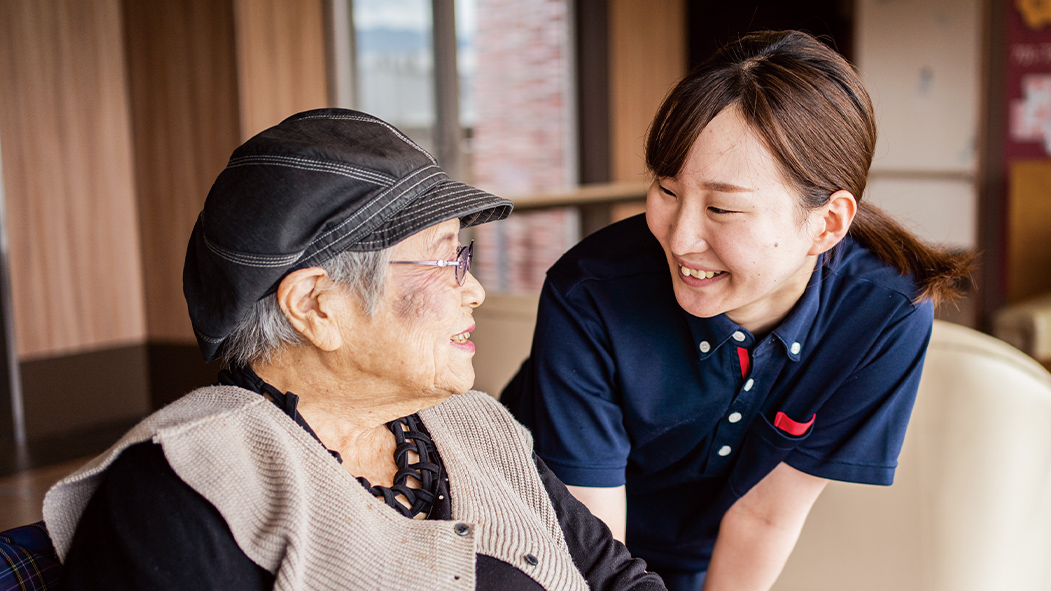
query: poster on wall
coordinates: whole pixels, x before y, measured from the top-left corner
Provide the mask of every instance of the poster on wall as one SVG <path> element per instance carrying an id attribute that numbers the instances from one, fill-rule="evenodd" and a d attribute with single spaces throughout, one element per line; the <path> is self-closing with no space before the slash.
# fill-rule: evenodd
<path id="1" fill-rule="evenodd" d="M 1007 31 L 1007 61 L 1006 76 L 1008 115 L 1007 135 L 1005 145 L 1005 160 L 1009 166 L 1013 160 L 1047 158 L 1051 155 L 1051 3 L 1044 0 L 1016 0 L 1008 6 Z"/>
<path id="2" fill-rule="evenodd" d="M 1051 234 L 1046 227 L 1051 216 L 1051 92 L 1051 3 L 1046 0 L 1011 0 L 1007 6 L 1006 67 L 1007 128 L 1004 140 L 1004 162 L 1007 175 L 1007 194 L 1005 204 L 1003 263 L 1000 288 L 1006 304 L 1017 303 L 1049 292 L 1051 285 Z"/>

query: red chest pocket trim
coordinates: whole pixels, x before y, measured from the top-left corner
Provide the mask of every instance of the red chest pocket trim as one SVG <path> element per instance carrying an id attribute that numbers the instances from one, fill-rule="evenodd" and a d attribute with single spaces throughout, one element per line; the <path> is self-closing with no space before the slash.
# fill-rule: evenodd
<path id="1" fill-rule="evenodd" d="M 806 433 L 813 424 L 816 418 L 816 414 L 808 421 L 804 423 L 798 422 L 791 419 L 783 412 L 778 412 L 774 421 L 774 426 L 787 434 L 794 436 L 800 436 Z"/>

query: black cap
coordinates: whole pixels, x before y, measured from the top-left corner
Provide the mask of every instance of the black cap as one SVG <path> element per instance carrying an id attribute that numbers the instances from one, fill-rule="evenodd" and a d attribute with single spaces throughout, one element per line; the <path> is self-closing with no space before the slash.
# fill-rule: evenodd
<path id="1" fill-rule="evenodd" d="M 206 361 L 217 358 L 226 337 L 256 302 L 276 289 L 282 278 L 294 270 L 315 266 L 343 251 L 373 251 L 389 247 L 431 225 L 458 218 L 463 228 L 506 218 L 511 212 L 512 202 L 448 178 L 433 157 L 388 123 L 362 112 L 340 109 L 322 109 L 297 114 L 251 138 L 236 150 L 212 187 L 190 237 L 183 274 L 184 293 L 195 335 Z"/>

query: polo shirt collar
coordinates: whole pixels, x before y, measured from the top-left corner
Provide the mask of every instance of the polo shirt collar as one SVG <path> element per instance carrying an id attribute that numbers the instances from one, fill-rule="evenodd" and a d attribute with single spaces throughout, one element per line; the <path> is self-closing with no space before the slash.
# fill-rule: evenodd
<path id="1" fill-rule="evenodd" d="M 781 343 L 788 358 L 793 361 L 799 361 L 806 344 L 803 339 L 810 331 L 821 307 L 821 294 L 820 285 L 825 273 L 825 255 L 821 254 L 818 259 L 810 280 L 801 297 L 785 319 L 771 332 L 775 339 Z M 709 318 L 700 318 L 692 315 L 684 310 L 683 312 L 696 345 L 700 360 L 706 360 L 728 341 L 750 349 L 755 343 L 754 335 L 731 320 L 723 314 Z M 738 331 L 746 335 L 746 340 L 739 342 L 732 339 L 733 334 Z"/>
<path id="2" fill-rule="evenodd" d="M 744 346 L 749 346 L 753 339 L 750 333 L 736 324 L 723 314 L 709 318 L 701 318 L 694 316 L 683 310 L 684 315 L 691 332 L 696 349 L 700 360 L 705 360 L 716 352 L 721 346 L 732 338 L 733 333 L 739 330 L 747 336 L 748 340 L 740 344 Z"/>
<path id="3" fill-rule="evenodd" d="M 814 271 L 808 284 L 799 300 L 780 325 L 772 331 L 773 336 L 781 342 L 789 359 L 793 361 L 799 361 L 802 352 L 807 345 L 804 339 L 808 335 L 821 307 L 821 293 L 820 286 L 824 273 L 824 259 L 822 254 L 819 258 Z"/>

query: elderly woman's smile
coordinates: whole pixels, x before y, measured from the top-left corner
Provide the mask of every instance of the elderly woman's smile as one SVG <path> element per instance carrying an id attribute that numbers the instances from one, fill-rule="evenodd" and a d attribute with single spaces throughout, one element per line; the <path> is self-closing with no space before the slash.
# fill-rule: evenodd
<path id="1" fill-rule="evenodd" d="M 393 380 L 404 379 L 401 387 L 440 396 L 464 393 L 474 384 L 474 371 L 472 363 L 475 347 L 467 338 L 474 329 L 473 310 L 484 301 L 484 290 L 469 272 L 463 286 L 458 285 L 453 269 L 419 265 L 390 265 L 386 292 L 380 308 L 369 323 L 370 329 L 350 335 L 355 345 L 351 363 L 365 355 L 375 360 L 380 374 Z M 430 227 L 404 240 L 392 249 L 392 260 L 449 260 L 455 258 L 459 245 L 457 220 L 450 220 Z"/>

